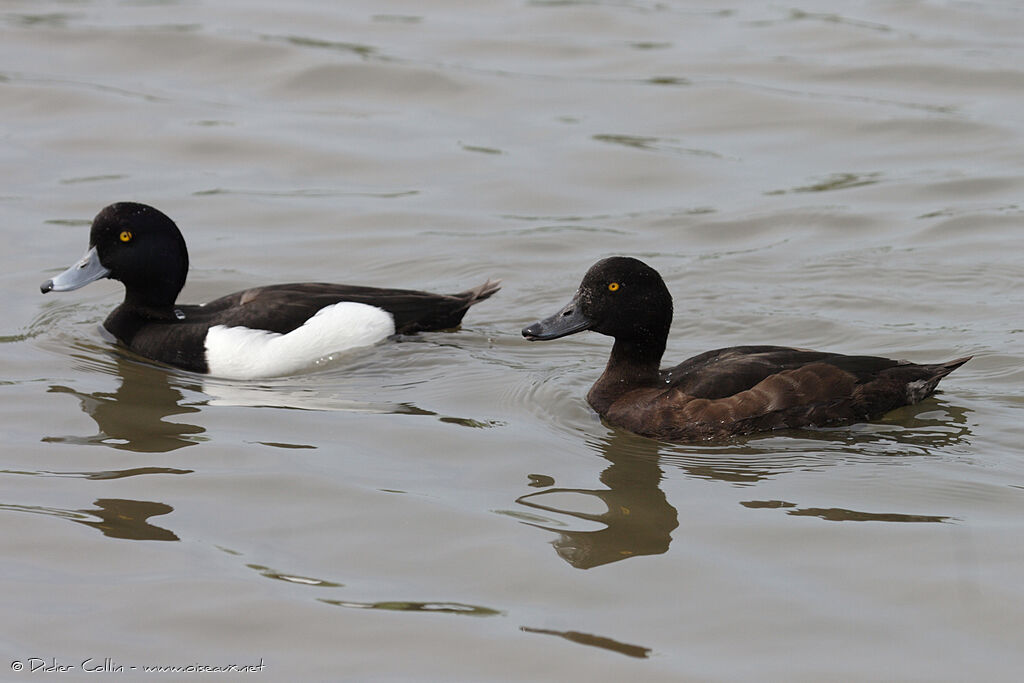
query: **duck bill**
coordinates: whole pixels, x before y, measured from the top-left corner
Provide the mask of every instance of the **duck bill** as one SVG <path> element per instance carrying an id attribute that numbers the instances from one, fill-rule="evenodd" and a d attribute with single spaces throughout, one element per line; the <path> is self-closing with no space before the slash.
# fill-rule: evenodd
<path id="1" fill-rule="evenodd" d="M 582 313 L 577 296 L 555 315 L 533 323 L 522 330 L 523 336 L 528 340 L 532 341 L 556 339 L 589 329 L 593 326 L 593 321 Z"/>
<path id="2" fill-rule="evenodd" d="M 93 281 L 109 276 L 110 270 L 103 266 L 100 261 L 95 246 L 92 246 L 78 262 L 56 277 L 43 283 L 40 288 L 43 294 L 52 291 L 62 292 L 75 290 Z"/>

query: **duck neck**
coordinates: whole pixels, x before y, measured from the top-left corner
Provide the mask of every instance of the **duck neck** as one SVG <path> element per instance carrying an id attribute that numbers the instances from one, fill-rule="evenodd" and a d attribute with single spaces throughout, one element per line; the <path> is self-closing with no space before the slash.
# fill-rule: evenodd
<path id="1" fill-rule="evenodd" d="M 126 294 L 124 302 L 112 311 L 104 321 L 103 327 L 125 345 L 130 346 L 137 333 L 146 326 L 155 322 L 170 323 L 178 321 L 173 303 L 167 303 Z"/>
<path id="2" fill-rule="evenodd" d="M 155 320 L 175 320 L 174 310 L 175 297 L 145 295 L 127 288 L 124 301 L 120 308 L 133 312 L 140 317 Z"/>
<path id="3" fill-rule="evenodd" d="M 647 338 L 641 341 L 630 339 L 617 338 L 615 342 L 605 370 L 588 394 L 587 400 L 597 412 L 602 414 L 622 395 L 637 388 L 657 386 L 659 379 L 660 362 L 665 350 L 666 338 L 660 336 L 656 339 Z"/>
<path id="4" fill-rule="evenodd" d="M 176 299 L 185 285 L 188 269 L 188 259 L 183 240 L 178 232 L 178 246 L 166 253 L 154 249 L 141 254 L 139 263 L 121 267 L 114 278 L 120 281 L 125 287 L 125 296 L 122 307 L 132 311 L 140 317 L 156 320 L 173 320 Z"/>

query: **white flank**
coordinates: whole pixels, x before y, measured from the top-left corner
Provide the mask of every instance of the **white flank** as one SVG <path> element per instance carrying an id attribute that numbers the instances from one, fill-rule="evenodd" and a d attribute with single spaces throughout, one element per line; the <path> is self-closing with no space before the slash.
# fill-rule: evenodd
<path id="1" fill-rule="evenodd" d="M 298 328 L 286 334 L 282 334 L 243 327 L 230 327 L 219 325 L 210 328 L 205 339 L 206 358 L 210 375 L 234 379 L 247 379 L 288 375 L 310 367 L 316 361 L 330 354 L 372 345 L 395 333 L 393 318 L 390 313 L 373 306 L 351 302 L 340 302 L 322 309 Z"/>

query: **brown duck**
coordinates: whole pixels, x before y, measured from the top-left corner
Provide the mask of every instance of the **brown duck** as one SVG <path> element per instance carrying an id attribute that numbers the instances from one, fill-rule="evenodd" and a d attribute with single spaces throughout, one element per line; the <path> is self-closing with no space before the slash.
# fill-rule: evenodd
<path id="1" fill-rule="evenodd" d="M 824 427 L 873 420 L 898 407 L 918 402 L 933 393 L 939 381 L 971 358 L 965 357 L 943 363 L 922 365 L 873 356 L 854 356 L 777 346 L 739 346 L 707 351 L 671 368 L 659 369 L 674 312 L 671 295 L 658 272 L 635 258 L 613 257 L 601 260 L 588 270 L 574 298 L 559 313 L 525 327 L 521 333 L 530 341 L 555 339 L 589 329 L 615 338 L 606 369 L 587 395 L 588 403 L 610 424 L 645 436 L 674 441 L 694 441 L 789 428 Z"/>

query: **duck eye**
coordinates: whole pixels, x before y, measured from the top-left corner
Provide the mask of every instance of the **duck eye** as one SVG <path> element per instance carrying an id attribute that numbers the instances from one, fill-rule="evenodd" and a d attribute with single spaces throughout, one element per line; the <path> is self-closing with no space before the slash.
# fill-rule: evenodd
<path id="1" fill-rule="evenodd" d="M 612 282 L 608 284 L 608 290 L 612 292 L 616 291 L 620 288 L 620 284 L 616 282 Z"/>
<path id="2" fill-rule="evenodd" d="M 134 235 L 129 231 L 122 231 L 119 236 L 120 241 L 127 243 L 131 241 Z"/>

